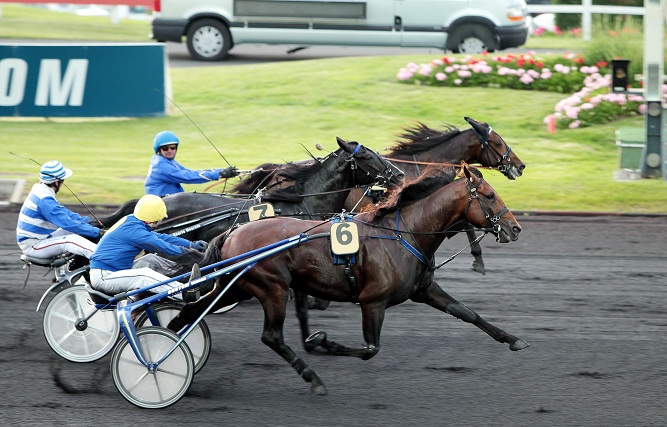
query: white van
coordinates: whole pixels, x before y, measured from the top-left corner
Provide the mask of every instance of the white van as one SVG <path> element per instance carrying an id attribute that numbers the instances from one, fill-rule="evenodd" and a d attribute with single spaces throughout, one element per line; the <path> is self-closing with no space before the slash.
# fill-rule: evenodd
<path id="1" fill-rule="evenodd" d="M 234 45 L 243 43 L 309 45 L 432 47 L 459 53 L 478 53 L 522 46 L 528 38 L 527 9 L 525 0 L 261 0 L 155 0 L 155 13 L 152 25 L 152 38 L 158 41 L 182 42 L 182 37 L 186 37 L 189 52 L 194 59 L 211 61 L 223 59 Z"/>

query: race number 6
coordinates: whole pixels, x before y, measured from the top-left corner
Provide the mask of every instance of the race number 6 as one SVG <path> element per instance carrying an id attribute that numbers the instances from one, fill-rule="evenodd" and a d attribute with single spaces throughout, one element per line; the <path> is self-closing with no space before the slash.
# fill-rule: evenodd
<path id="1" fill-rule="evenodd" d="M 352 222 L 338 222 L 331 225 L 331 249 L 334 254 L 339 255 L 345 255 L 357 253 L 359 250 L 359 240 L 357 224 Z"/>

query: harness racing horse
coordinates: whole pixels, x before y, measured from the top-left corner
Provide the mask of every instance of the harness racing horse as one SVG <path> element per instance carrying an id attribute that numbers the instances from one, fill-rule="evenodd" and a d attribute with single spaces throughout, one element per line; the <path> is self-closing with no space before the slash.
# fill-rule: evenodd
<path id="1" fill-rule="evenodd" d="M 514 216 L 478 171 L 462 168 L 462 179 L 452 180 L 452 173 L 432 176 L 428 173 L 394 193 L 380 208 L 347 219 L 358 226 L 359 246 L 354 264 L 337 265 L 332 254 L 333 231 L 330 223 L 282 217 L 270 218 L 245 224 L 222 235 L 209 245 L 203 265 L 234 257 L 242 257 L 254 250 L 294 236 L 304 236 L 304 242 L 259 260 L 226 291 L 212 309 L 231 304 L 245 298 L 256 297 L 261 303 L 264 313 L 263 342 L 288 362 L 305 381 L 311 383 L 311 392 L 319 395 L 326 394 L 326 388 L 314 370 L 285 343 L 283 332 L 289 288 L 336 302 L 353 301 L 359 304 L 362 315 L 362 327 L 365 345 L 359 348 L 347 347 L 328 340 L 325 332 L 317 332 L 307 339 L 309 344 L 321 347 L 334 355 L 354 356 L 367 360 L 376 355 L 380 348 L 380 334 L 386 309 L 409 300 L 426 304 L 476 326 L 500 343 L 508 343 L 511 350 L 516 351 L 528 347 L 528 343 L 487 322 L 475 312 L 449 295 L 434 281 L 435 253 L 451 227 L 462 220 L 493 232 L 500 244 L 517 240 L 521 228 Z M 227 275 L 219 278 L 213 290 L 197 302 L 185 305 L 167 327 L 173 331 L 193 321 L 206 310 L 234 275 Z"/>
<path id="2" fill-rule="evenodd" d="M 512 181 L 522 175 L 525 165 L 499 134 L 492 129 L 488 123 L 477 121 L 469 117 L 463 117 L 472 127 L 463 131 L 454 126 L 448 124 L 444 130 L 433 129 L 421 123 L 412 128 L 406 128 L 395 145 L 389 148 L 389 153 L 384 157 L 402 167 L 407 179 L 415 179 L 430 164 L 436 165 L 440 163 L 459 164 L 463 162 L 473 165 L 478 164 L 487 168 L 496 169 Z M 470 251 L 473 256 L 472 269 L 482 274 L 486 273 L 481 249 L 474 230 L 462 223 L 459 231 L 466 231 L 470 244 Z M 344 208 L 349 211 L 359 211 L 369 204 L 378 202 L 377 197 L 364 197 L 364 189 L 355 189 L 350 192 Z"/>

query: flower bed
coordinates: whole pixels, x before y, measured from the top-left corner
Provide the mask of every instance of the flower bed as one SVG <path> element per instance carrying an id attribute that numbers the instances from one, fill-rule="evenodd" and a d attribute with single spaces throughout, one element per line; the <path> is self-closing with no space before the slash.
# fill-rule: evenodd
<path id="1" fill-rule="evenodd" d="M 604 123 L 634 114 L 643 114 L 644 103 L 643 96 L 616 94 L 610 93 L 611 81 L 610 70 L 606 61 L 587 66 L 581 56 L 569 53 L 562 56 L 542 59 L 535 57 L 534 53 L 516 55 L 484 55 L 480 57 L 466 56 L 462 57 L 444 56 L 425 64 L 410 63 L 399 70 L 397 77 L 400 83 L 453 87 L 490 87 L 523 90 L 535 90 L 574 94 L 558 103 L 555 108 L 555 113 L 546 117 L 545 122 L 555 121 L 556 126 L 562 128 L 573 128 L 589 126 L 598 123 Z"/>

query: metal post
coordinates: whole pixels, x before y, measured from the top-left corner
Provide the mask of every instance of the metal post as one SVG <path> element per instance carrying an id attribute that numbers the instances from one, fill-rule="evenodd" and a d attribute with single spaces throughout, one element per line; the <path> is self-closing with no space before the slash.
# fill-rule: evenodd
<path id="1" fill-rule="evenodd" d="M 644 0 L 645 9 L 644 20 L 644 96 L 646 104 L 646 144 L 642 154 L 641 176 L 644 178 L 661 176 L 667 180 L 667 169 L 665 164 L 664 121 L 665 114 L 662 105 L 662 91 L 664 68 L 663 48 L 664 42 L 664 28 L 665 0 Z"/>

